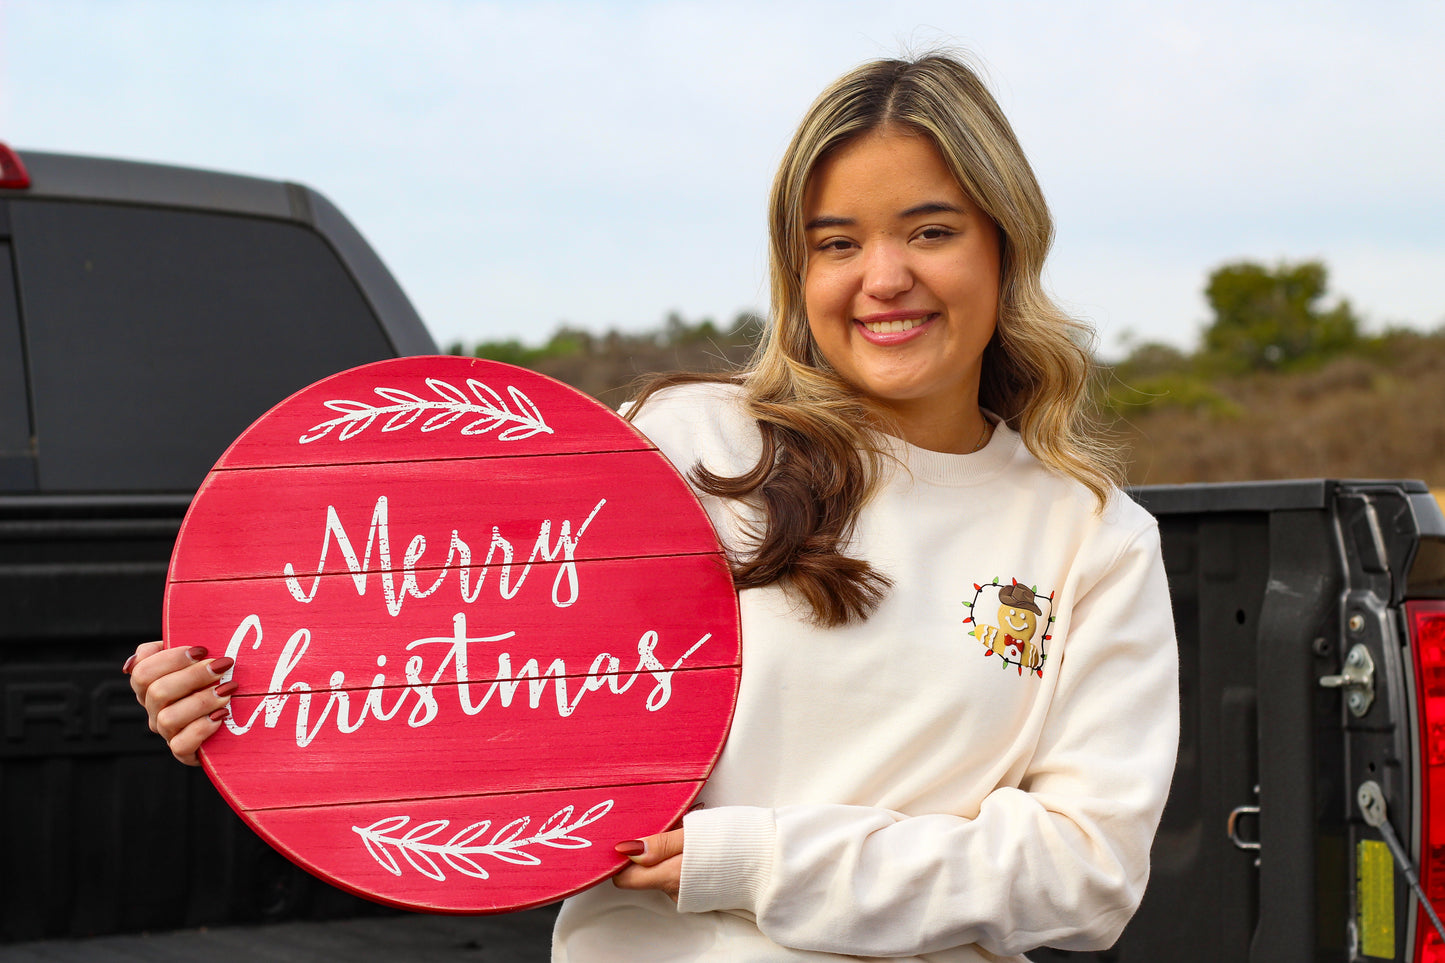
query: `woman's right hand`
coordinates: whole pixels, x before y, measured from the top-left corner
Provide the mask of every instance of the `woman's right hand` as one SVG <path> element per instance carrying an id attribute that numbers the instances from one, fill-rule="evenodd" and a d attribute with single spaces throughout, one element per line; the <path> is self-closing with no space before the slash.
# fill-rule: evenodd
<path id="1" fill-rule="evenodd" d="M 198 765 L 197 751 L 203 742 L 220 728 L 228 713 L 227 707 L 237 687 L 231 680 L 219 686 L 220 678 L 235 664 L 228 656 L 213 660 L 202 646 L 166 649 L 163 642 L 142 643 L 123 667 L 139 702 L 147 711 L 150 729 L 164 737 L 177 760 L 188 765 Z"/>

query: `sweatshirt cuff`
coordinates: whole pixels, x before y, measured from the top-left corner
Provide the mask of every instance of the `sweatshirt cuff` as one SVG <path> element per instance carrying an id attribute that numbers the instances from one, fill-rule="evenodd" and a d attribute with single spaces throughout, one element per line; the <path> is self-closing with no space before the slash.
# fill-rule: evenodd
<path id="1" fill-rule="evenodd" d="M 684 842 L 680 886 L 677 905 L 680 912 L 705 912 L 721 910 L 742 910 L 756 915 L 757 906 L 771 879 L 776 832 L 773 809 L 753 807 L 727 806 L 714 809 L 697 809 L 684 817 Z"/>

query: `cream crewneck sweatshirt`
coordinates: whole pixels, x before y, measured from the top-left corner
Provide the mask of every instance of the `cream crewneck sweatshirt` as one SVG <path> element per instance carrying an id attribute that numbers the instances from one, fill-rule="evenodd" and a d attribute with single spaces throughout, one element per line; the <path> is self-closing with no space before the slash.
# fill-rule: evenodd
<path id="1" fill-rule="evenodd" d="M 552 954 L 558 963 L 677 961 L 817 961 L 859 957 L 943 961 L 1010 960 L 1039 945 L 1081 950 L 1111 945 L 1137 906 L 1147 882 L 1149 849 L 1170 784 L 1178 733 L 1177 654 L 1155 520 L 1120 492 L 1100 515 L 1089 490 L 1042 467 L 1003 423 L 985 449 L 967 456 L 931 452 L 897 442 L 884 487 L 864 508 L 849 550 L 892 578 L 893 590 L 867 622 L 831 630 L 811 626 L 797 603 L 776 587 L 741 592 L 743 675 L 732 729 L 718 765 L 686 821 L 681 891 L 677 906 L 658 892 L 623 892 L 606 882 L 567 901 L 558 921 Z M 650 400 L 634 422 L 685 474 L 697 463 L 733 475 L 753 465 L 761 448 L 756 427 L 738 407 L 736 386 L 706 385 L 671 389 Z M 747 515 L 737 505 L 702 496 L 725 545 L 745 552 Z"/>

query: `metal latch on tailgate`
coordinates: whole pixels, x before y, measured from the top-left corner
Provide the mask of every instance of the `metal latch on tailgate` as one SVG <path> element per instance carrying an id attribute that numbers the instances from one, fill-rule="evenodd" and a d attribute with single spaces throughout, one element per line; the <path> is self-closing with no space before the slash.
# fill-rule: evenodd
<path id="1" fill-rule="evenodd" d="M 1369 650 L 1364 643 L 1356 643 L 1349 651 L 1341 674 L 1324 676 L 1319 679 L 1319 684 L 1324 687 L 1336 687 L 1344 689 L 1346 705 L 1353 716 L 1361 717 L 1369 710 L 1375 698 L 1374 681 L 1375 665 Z"/>

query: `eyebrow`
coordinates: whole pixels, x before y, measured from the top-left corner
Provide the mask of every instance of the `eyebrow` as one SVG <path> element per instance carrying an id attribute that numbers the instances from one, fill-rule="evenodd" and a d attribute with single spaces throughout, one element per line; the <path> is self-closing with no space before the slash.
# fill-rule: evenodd
<path id="1" fill-rule="evenodd" d="M 940 201 L 932 201 L 919 204 L 900 212 L 899 218 L 904 219 L 930 214 L 943 213 L 966 214 L 964 210 L 956 205 Z M 822 228 L 843 227 L 853 226 L 856 222 L 854 219 L 836 216 L 820 216 L 806 223 L 803 230 L 808 231 Z"/>
<path id="2" fill-rule="evenodd" d="M 805 231 L 809 231 L 821 228 L 853 226 L 856 223 L 854 219 L 835 216 L 820 216 L 808 222 L 805 226 Z"/>
<path id="3" fill-rule="evenodd" d="M 967 213 L 958 206 L 944 202 L 935 201 L 920 204 L 903 211 L 900 216 L 905 218 L 936 213 L 949 213 L 962 214 Z"/>

